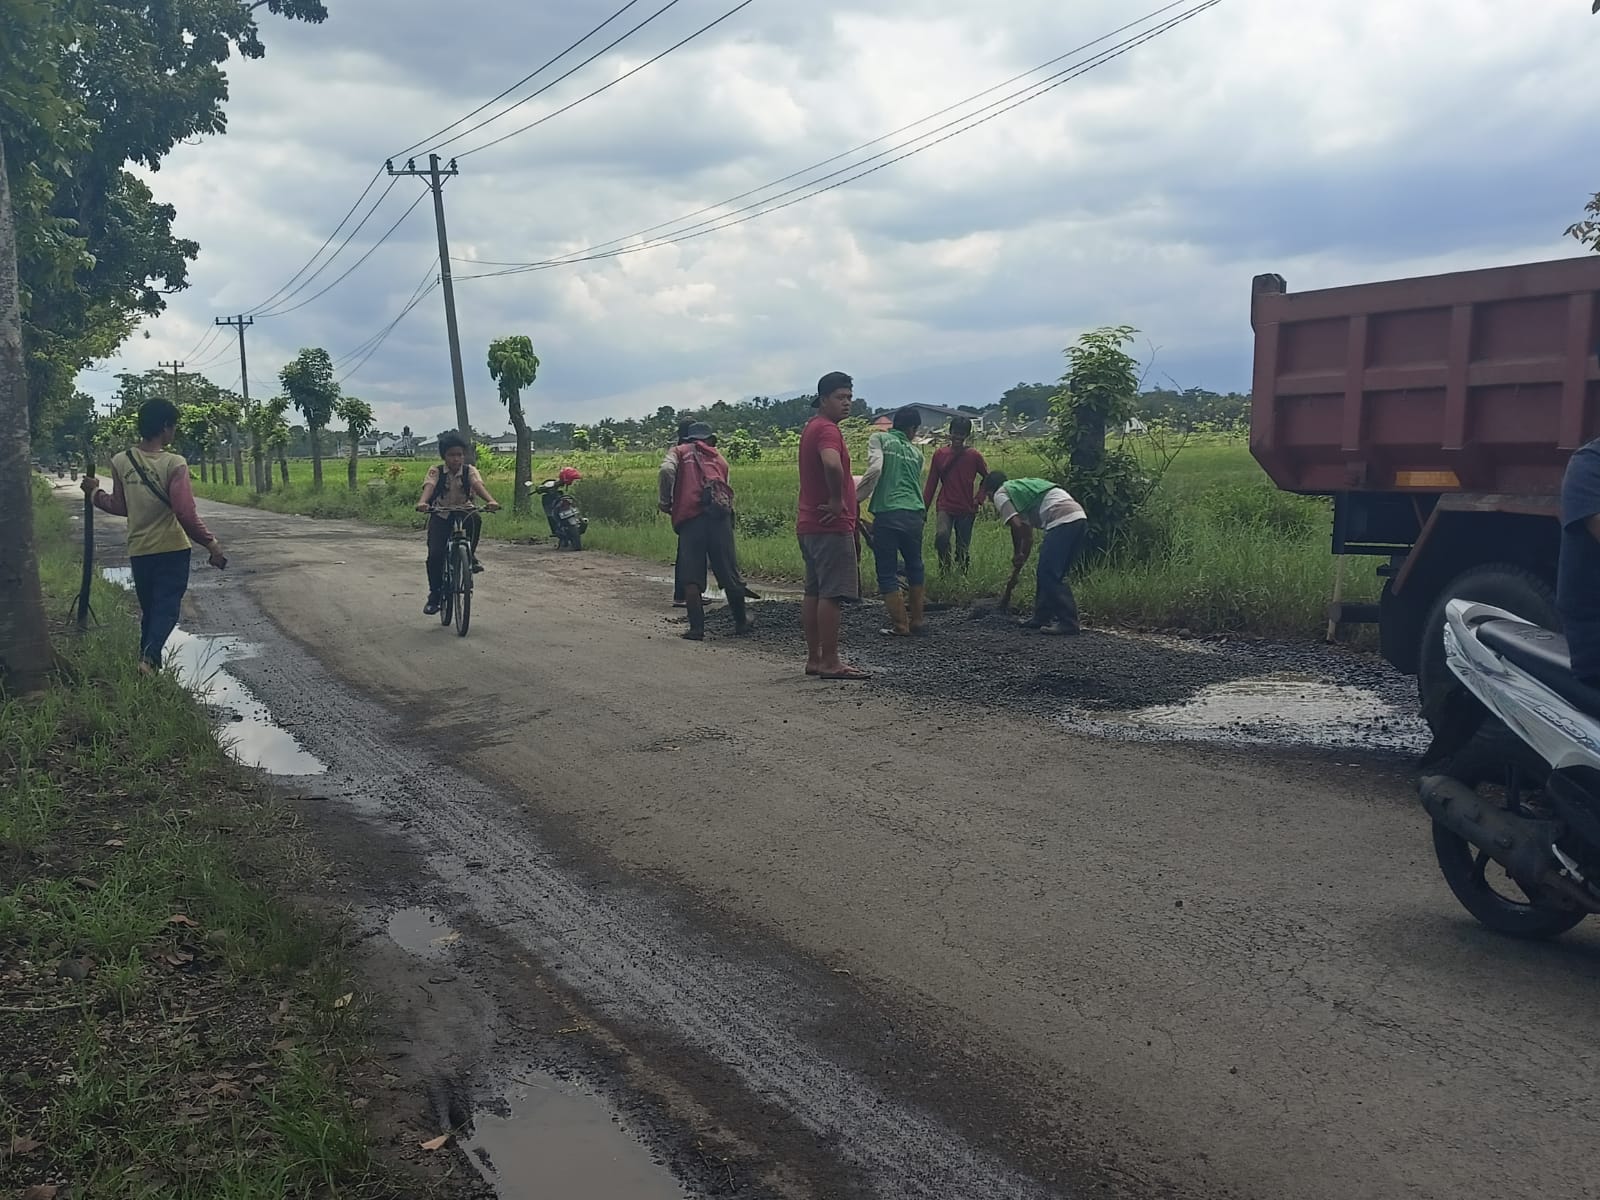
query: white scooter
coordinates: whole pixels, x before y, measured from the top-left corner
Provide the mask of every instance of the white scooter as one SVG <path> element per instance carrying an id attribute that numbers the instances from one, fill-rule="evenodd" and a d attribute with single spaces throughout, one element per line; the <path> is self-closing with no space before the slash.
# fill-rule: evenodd
<path id="1" fill-rule="evenodd" d="M 1452 694 L 1440 716 L 1439 735 L 1424 760 L 1421 800 L 1432 821 L 1437 863 L 1456 898 L 1483 924 L 1498 932 L 1525 938 L 1548 938 L 1564 933 L 1590 914 L 1600 913 L 1600 693 L 1572 675 L 1565 638 L 1499 608 L 1464 600 L 1450 601 L 1444 633 L 1446 663 L 1466 690 Z"/>

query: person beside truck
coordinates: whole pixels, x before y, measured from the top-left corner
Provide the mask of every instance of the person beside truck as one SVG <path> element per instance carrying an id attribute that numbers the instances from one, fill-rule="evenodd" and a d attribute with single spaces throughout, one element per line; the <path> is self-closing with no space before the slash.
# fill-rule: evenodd
<path id="1" fill-rule="evenodd" d="M 1043 532 L 1036 571 L 1036 593 L 1034 614 L 1019 624 L 1049 635 L 1075 635 L 1081 632 L 1077 605 L 1067 577 L 1082 551 L 1088 530 L 1086 510 L 1063 488 L 1047 480 L 1036 478 L 1009 479 L 1003 471 L 995 470 L 985 478 L 984 488 L 1000 517 L 1010 528 L 1013 546 L 1013 569 L 1024 567 L 1032 550 L 1035 529 Z"/>

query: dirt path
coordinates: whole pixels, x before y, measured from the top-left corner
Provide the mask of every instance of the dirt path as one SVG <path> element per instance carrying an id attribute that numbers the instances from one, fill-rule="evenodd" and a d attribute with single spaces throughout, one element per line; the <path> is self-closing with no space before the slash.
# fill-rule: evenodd
<path id="1" fill-rule="evenodd" d="M 1554 946 L 1521 946 L 1481 934 L 1445 891 L 1405 772 L 1383 763 L 1096 740 L 1062 732 L 1051 695 L 962 709 L 927 690 L 815 683 L 780 641 L 683 643 L 652 568 L 604 556 L 493 546 L 467 640 L 420 616 L 421 544 L 374 528 L 204 504 L 236 565 L 194 592 L 191 629 L 242 634 L 265 649 L 234 669 L 332 770 L 313 790 L 330 836 L 373 847 L 369 889 L 434 888 L 477 935 L 503 1018 L 516 1022 L 518 969 L 534 973 L 607 1032 L 621 1085 L 654 1095 L 658 1113 L 752 1167 L 751 1186 L 794 1195 L 963 1197 L 1073 1195 L 1307 1198 L 1554 1195 L 1585 1174 L 1593 1121 L 1593 1012 L 1600 939 L 1583 931 Z"/>

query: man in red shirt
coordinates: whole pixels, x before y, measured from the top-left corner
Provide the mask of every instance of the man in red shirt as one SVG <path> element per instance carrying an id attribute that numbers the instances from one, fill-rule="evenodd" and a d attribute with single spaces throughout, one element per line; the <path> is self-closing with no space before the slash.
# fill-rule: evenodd
<path id="1" fill-rule="evenodd" d="M 967 444 L 972 432 L 972 421 L 960 415 L 950 422 L 950 445 L 939 449 L 934 455 L 924 489 L 924 504 L 933 508 L 937 492 L 937 517 L 935 543 L 942 570 L 950 570 L 952 531 L 955 536 L 955 559 L 963 573 L 968 569 L 970 558 L 970 544 L 976 515 L 985 497 L 981 484 L 975 492 L 974 484 L 987 477 L 989 469 L 981 453 Z"/>
<path id="2" fill-rule="evenodd" d="M 804 428 L 799 451 L 800 487 L 797 532 L 805 568 L 803 622 L 808 650 L 806 673 L 826 679 L 857 680 L 870 678 L 869 674 L 845 662 L 840 658 L 839 641 L 843 605 L 860 599 L 857 537 L 858 511 L 849 453 L 838 424 L 849 415 L 853 400 L 853 380 L 843 372 L 831 372 L 820 379 L 813 405 L 819 411 Z"/>

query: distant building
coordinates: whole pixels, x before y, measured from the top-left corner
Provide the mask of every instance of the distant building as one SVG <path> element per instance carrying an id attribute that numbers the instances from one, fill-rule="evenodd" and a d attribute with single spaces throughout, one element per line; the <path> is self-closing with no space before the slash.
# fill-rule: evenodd
<path id="1" fill-rule="evenodd" d="M 985 419 L 982 413 L 965 412 L 959 409 L 930 404 L 917 403 L 906 406 L 918 410 L 920 424 L 923 431 L 930 434 L 947 430 L 951 420 L 956 417 L 965 417 L 972 421 L 975 436 L 985 432 Z M 886 430 L 892 427 L 893 410 L 879 416 L 873 423 L 874 430 Z"/>

